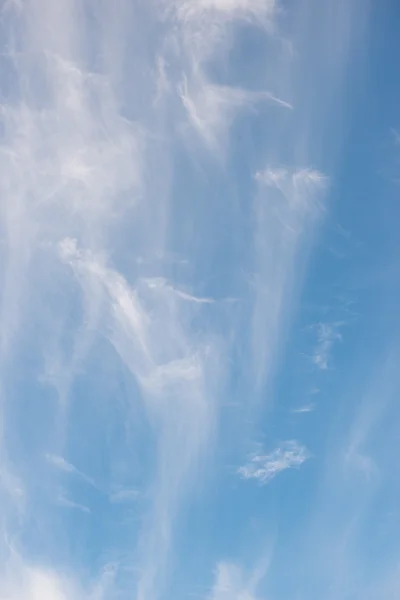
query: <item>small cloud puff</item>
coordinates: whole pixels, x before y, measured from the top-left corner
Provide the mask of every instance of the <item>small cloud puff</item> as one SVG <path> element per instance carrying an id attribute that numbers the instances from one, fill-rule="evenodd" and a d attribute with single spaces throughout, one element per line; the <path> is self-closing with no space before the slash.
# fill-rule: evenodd
<path id="1" fill-rule="evenodd" d="M 285 442 L 280 446 L 267 455 L 253 455 L 248 463 L 238 469 L 239 475 L 244 479 L 256 479 L 262 484 L 268 483 L 278 474 L 282 471 L 292 468 L 298 468 L 310 457 L 307 449 L 295 440 Z"/>

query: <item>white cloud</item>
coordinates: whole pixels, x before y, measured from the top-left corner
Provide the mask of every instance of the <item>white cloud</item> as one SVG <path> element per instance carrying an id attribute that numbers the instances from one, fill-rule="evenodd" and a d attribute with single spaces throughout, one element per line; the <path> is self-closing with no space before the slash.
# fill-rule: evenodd
<path id="1" fill-rule="evenodd" d="M 10 561 L 0 566 L 0 599 L 5 600 L 72 600 L 104 600 L 109 597 L 110 588 L 113 578 L 114 570 L 110 565 L 106 565 L 98 579 L 89 583 L 85 589 L 80 586 L 70 577 L 51 568 L 41 568 L 33 563 L 24 563 L 19 555 L 15 553 Z"/>
<path id="2" fill-rule="evenodd" d="M 365 375 L 365 364 L 360 365 L 357 375 L 363 383 L 361 390 L 361 401 L 354 419 L 349 429 L 345 447 L 341 449 L 341 458 L 346 469 L 358 471 L 364 476 L 366 481 L 372 483 L 380 473 L 381 468 L 376 463 L 376 459 L 371 449 L 371 444 L 376 430 L 387 414 L 397 396 L 399 381 L 397 365 L 398 361 L 398 350 L 392 350 L 381 358 L 379 366 L 375 365 L 375 369 L 366 380 Z M 385 445 L 388 440 L 382 439 L 379 445 Z"/>
<path id="3" fill-rule="evenodd" d="M 299 414 L 303 413 L 307 413 L 311 412 L 315 409 L 315 405 L 310 403 L 295 409 L 292 409 L 292 412 L 295 413 Z"/>
<path id="4" fill-rule="evenodd" d="M 140 491 L 133 489 L 121 489 L 110 494 L 109 498 L 112 503 L 116 504 L 120 504 L 136 502 L 140 496 Z"/>
<path id="5" fill-rule="evenodd" d="M 147 279 L 146 281 L 149 288 L 163 287 L 168 290 L 171 291 L 181 298 L 190 302 L 201 304 L 212 304 L 216 301 L 211 298 L 207 298 L 197 297 L 184 291 L 172 286 L 168 281 L 162 278 L 158 278 L 156 279 Z"/>
<path id="6" fill-rule="evenodd" d="M 73 465 L 67 461 L 61 456 L 56 455 L 52 454 L 46 454 L 45 457 L 49 464 L 50 464 L 57 469 L 62 472 L 76 476 L 96 488 L 95 482 L 87 475 L 78 469 Z"/>
<path id="7" fill-rule="evenodd" d="M 63 591 L 61 582 L 54 575 L 35 570 L 30 570 L 20 585 L 20 589 L 14 589 L 10 591 L 11 595 L 6 598 L 10 600 L 22 600 L 23 597 L 27 600 L 67 600 L 67 597 Z"/>
<path id="8" fill-rule="evenodd" d="M 148 434 L 142 451 L 153 458 L 139 493 L 147 500 L 141 533 L 128 531 L 129 547 L 120 551 L 137 570 L 129 580 L 129 597 L 152 600 L 163 597 L 173 555 L 173 536 L 182 503 L 189 495 L 194 481 L 198 486 L 207 456 L 212 452 L 223 378 L 219 325 L 205 317 L 218 304 L 207 290 L 204 297 L 195 295 L 210 274 L 196 269 L 209 250 L 195 230 L 192 234 L 199 246 L 186 242 L 176 250 L 173 228 L 186 232 L 185 209 L 196 223 L 198 206 L 191 193 L 202 181 L 194 177 L 186 189 L 180 178 L 182 152 L 195 155 L 197 137 L 218 158 L 228 153 L 231 127 L 239 113 L 262 103 L 295 121 L 286 146 L 273 132 L 254 163 L 277 165 L 285 157 L 291 166 L 270 167 L 256 175 L 258 191 L 253 207 L 254 220 L 247 244 L 253 246 L 253 286 L 243 315 L 251 330 L 251 352 L 244 342 L 243 354 L 251 354 L 252 373 L 259 387 L 266 379 L 279 348 L 298 275 L 298 256 L 303 252 L 320 211 L 319 200 L 326 183 L 319 171 L 301 167 L 312 162 L 306 137 L 313 124 L 299 118 L 285 78 L 275 55 L 267 59 L 279 76 L 261 81 L 260 91 L 222 84 L 212 76 L 212 62 L 228 53 L 237 23 L 256 24 L 267 36 L 281 7 L 273 0 L 189 0 L 143 4 L 143 11 L 129 0 L 99 3 L 93 15 L 91 1 L 83 7 L 69 0 L 20 2 L 13 0 L 3 13 L 2 59 L 7 63 L 0 107 L 0 273 L 1 287 L 0 310 L 0 503 L 1 519 L 0 556 L 7 564 L 15 552 L 7 540 L 30 541 L 20 552 L 48 559 L 49 570 L 18 565 L 10 578 L 0 576 L 0 598 L 18 600 L 120 597 L 113 578 L 84 594 L 51 569 L 53 563 L 66 561 L 65 571 L 74 571 L 74 561 L 68 559 L 69 536 L 78 538 L 82 532 L 62 527 L 66 508 L 92 514 L 85 521 L 97 527 L 95 507 L 74 502 L 71 490 L 53 499 L 54 480 L 79 478 L 96 487 L 93 480 L 63 457 L 73 456 L 79 466 L 79 452 L 93 454 L 93 472 L 101 471 L 115 512 L 136 499 L 136 491 L 126 486 L 117 467 L 120 458 L 131 476 L 137 465 L 132 459 L 136 435 L 129 428 L 136 417 Z M 250 463 L 240 475 L 268 481 L 281 469 L 300 465 L 301 450 L 290 446 L 280 453 L 254 458 L 258 471 Z M 256 587 L 234 567 L 221 565 L 213 594 L 219 599 L 227 587 L 231 598 L 254 599 Z M 180 286 L 173 276 L 185 264 L 187 280 Z M 221 213 L 232 209 L 232 199 L 221 194 Z M 43 457 L 50 447 L 56 454 L 47 454 L 48 468 L 43 469 Z M 100 540 L 108 561 L 109 539 Z M 66 537 L 53 534 L 53 524 L 59 525 Z M 120 399 L 120 386 L 126 384 L 126 402 Z M 183 211 L 176 207 L 189 197 Z"/>
<path id="9" fill-rule="evenodd" d="M 197 20 L 203 17 L 209 16 L 216 18 L 215 14 L 220 18 L 229 19 L 246 18 L 253 17 L 257 19 L 270 18 L 274 15 L 276 4 L 275 0 L 185 0 L 179 3 L 178 15 L 184 20 L 192 19 Z"/>
<path id="10" fill-rule="evenodd" d="M 76 243 L 66 240 L 61 245 L 62 255 L 71 266 L 83 289 L 93 284 L 93 279 L 103 286 L 105 295 L 104 333 L 123 362 L 135 378 L 140 387 L 145 410 L 159 440 L 157 474 L 152 510 L 149 514 L 140 544 L 143 569 L 138 585 L 139 597 L 156 594 L 165 574 L 171 542 L 173 518 L 188 485 L 211 441 L 215 414 L 212 381 L 215 362 L 211 369 L 212 348 L 192 333 L 190 327 L 193 310 L 201 310 L 204 303 L 190 302 L 165 281 L 141 279 L 132 288 L 118 272 L 102 263 L 95 255 L 78 249 Z"/>
<path id="11" fill-rule="evenodd" d="M 317 331 L 317 343 L 312 359 L 313 363 L 321 370 L 325 370 L 329 368 L 330 360 L 333 347 L 335 342 L 341 341 L 342 337 L 338 330 L 342 323 L 324 323 L 320 322 L 315 327 Z"/>
<path id="12" fill-rule="evenodd" d="M 274 91 L 255 92 L 237 87 L 226 86 L 214 81 L 209 72 L 210 59 L 214 59 L 226 50 L 231 43 L 229 25 L 233 22 L 254 22 L 268 30 L 275 18 L 275 0 L 185 0 L 181 2 L 175 2 L 176 16 L 179 26 L 172 45 L 175 49 L 179 48 L 181 58 L 182 74 L 177 83 L 177 90 L 190 124 L 206 145 L 217 156 L 224 155 L 231 125 L 240 109 L 253 106 L 259 102 L 272 102 L 291 109 L 291 104 L 287 100 L 278 98 Z"/>
<path id="13" fill-rule="evenodd" d="M 284 470 L 294 468 L 298 468 L 309 458 L 309 454 L 305 447 L 294 441 L 286 442 L 269 454 L 263 455 L 257 454 L 251 457 L 248 463 L 238 469 L 239 475 L 245 479 L 254 479 L 263 484 L 269 483 L 274 477 Z"/>
<path id="14" fill-rule="evenodd" d="M 76 502 L 68 498 L 63 495 L 60 495 L 57 499 L 57 504 L 62 507 L 66 508 L 75 509 L 82 512 L 89 514 L 91 513 L 91 510 L 86 506 L 82 504 Z"/>
<path id="15" fill-rule="evenodd" d="M 396 500 L 392 505 L 390 489 L 396 489 L 393 498 L 397 495 L 398 486 L 393 450 L 397 445 L 390 433 L 397 439 L 397 427 L 391 428 L 389 422 L 398 411 L 392 412 L 397 402 L 399 385 L 398 368 L 398 352 L 396 350 L 378 358 L 374 353 L 370 363 L 366 362 L 365 354 L 361 352 L 350 365 L 351 376 L 334 400 L 341 403 L 335 418 L 325 425 L 328 450 L 320 456 L 322 469 L 318 482 L 318 490 L 297 546 L 297 572 L 303 576 L 314 578 L 316 569 L 324 596 L 332 599 L 345 597 L 349 593 L 367 598 L 395 598 L 398 579 L 399 551 L 396 524 L 398 517 Z M 376 562 L 376 552 L 377 546 L 384 554 L 384 560 Z M 365 544 L 366 538 L 374 542 L 370 553 Z M 388 509 L 390 505 L 394 511 L 391 515 Z M 384 496 L 383 506 L 379 503 Z"/>
<path id="16" fill-rule="evenodd" d="M 55 467 L 60 470 L 66 473 L 77 473 L 77 469 L 70 463 L 60 456 L 49 454 L 47 455 L 46 456 L 46 460 Z"/>
<path id="17" fill-rule="evenodd" d="M 215 580 L 211 591 L 207 600 L 255 600 L 260 597 L 258 593 L 258 589 L 263 580 L 266 576 L 269 566 L 269 560 L 264 559 L 248 574 L 240 565 L 229 562 L 222 562 L 218 563 L 215 574 Z"/>
<path id="18" fill-rule="evenodd" d="M 70 532 L 66 530 L 62 541 L 56 536 L 53 524 L 63 522 L 62 507 L 88 512 L 88 507 L 72 501 L 68 496 L 51 497 L 57 472 L 82 479 L 94 486 L 93 480 L 62 457 L 74 442 L 71 433 L 77 425 L 70 412 L 70 393 L 98 334 L 102 300 L 95 286 L 87 288 L 88 294 L 81 299 L 77 294 L 67 270 L 58 257 L 58 242 L 64 238 L 83 240 L 92 250 L 107 253 L 109 243 L 115 250 L 116 230 L 122 215 L 137 203 L 141 193 L 145 142 L 142 126 L 122 115 L 118 93 L 104 64 L 93 70 L 84 12 L 75 12 L 73 4 L 67 0 L 56 2 L 22 2 L 16 15 L 17 3 L 10 3 L 2 16 L 4 27 L 1 52 L 5 75 L 0 113 L 0 157 L 3 175 L 0 184 L 0 373 L 1 377 L 0 428 L 0 554 L 2 563 L 7 564 L 16 551 L 8 542 L 18 540 L 20 554 L 35 554 L 52 565 L 63 551 L 62 546 Z M 64 590 L 57 578 L 38 568 L 30 572 L 21 567 L 9 588 L 4 592 L 6 578 L 0 573 L 0 596 L 17 600 L 43 598 L 62 599 L 80 596 Z M 109 55 L 112 40 L 101 34 L 93 21 L 92 33 L 100 45 L 93 51 L 104 59 Z M 19 394 L 10 383 L 16 374 L 27 387 Z M 46 457 L 51 468 L 42 469 L 43 456 L 47 448 L 57 448 L 58 453 Z M 37 380 L 54 385 L 58 401 L 48 389 L 38 391 Z M 23 543 L 33 522 L 29 552 Z M 82 424 L 81 438 L 85 438 L 88 430 Z M 100 9 L 97 16 L 104 25 L 104 14 Z M 34 435 L 25 435 L 28 424 Z M 35 369 L 27 375 L 31 362 Z M 46 545 L 42 542 L 46 530 Z"/>
<path id="19" fill-rule="evenodd" d="M 0 490 L 4 493 L 15 502 L 16 501 L 20 502 L 24 499 L 25 493 L 23 482 L 5 465 L 3 460 L 3 464 L 0 465 Z"/>
<path id="20" fill-rule="evenodd" d="M 0 597 L 5 600 L 68 600 L 72 597 L 83 600 L 83 596 L 72 582 L 62 577 L 54 571 L 50 569 L 42 569 L 32 565 L 24 564 L 16 553 L 11 560 L 1 565 L 0 572 Z"/>
<path id="21" fill-rule="evenodd" d="M 310 247 L 314 230 L 322 211 L 321 196 L 326 187 L 326 178 L 318 171 L 306 169 L 293 169 L 267 167 L 264 171 L 256 173 L 256 178 L 259 187 L 254 206 L 254 214 L 256 229 L 254 244 L 254 266 L 252 328 L 252 358 L 255 383 L 258 388 L 267 381 L 279 353 L 284 322 L 290 315 L 290 311 L 298 286 L 301 281 L 305 258 Z"/>
<path id="22" fill-rule="evenodd" d="M 179 94 L 192 125 L 212 151 L 219 151 L 226 141 L 227 134 L 234 119 L 239 109 L 252 107 L 261 102 L 270 102 L 287 109 L 293 108 L 290 103 L 277 97 L 269 92 L 252 92 L 237 88 L 228 87 L 209 83 L 199 74 L 190 85 L 186 76 L 179 88 Z"/>

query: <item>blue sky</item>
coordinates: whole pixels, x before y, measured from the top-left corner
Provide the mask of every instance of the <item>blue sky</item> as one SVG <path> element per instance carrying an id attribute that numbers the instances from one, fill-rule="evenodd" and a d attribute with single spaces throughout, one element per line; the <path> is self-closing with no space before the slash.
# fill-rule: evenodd
<path id="1" fill-rule="evenodd" d="M 400 5 L 393 0 L 73 0 L 4 0 L 0 7 L 0 600 L 397 600 L 400 594 L 399 359 L 399 258 L 400 88 L 398 72 Z"/>

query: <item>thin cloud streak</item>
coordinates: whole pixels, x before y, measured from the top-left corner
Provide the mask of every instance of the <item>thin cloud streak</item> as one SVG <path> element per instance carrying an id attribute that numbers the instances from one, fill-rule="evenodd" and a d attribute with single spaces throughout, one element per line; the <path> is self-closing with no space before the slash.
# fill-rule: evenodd
<path id="1" fill-rule="evenodd" d="M 136 595 L 137 600 L 156 600 L 166 594 L 175 560 L 175 534 L 194 487 L 200 486 L 220 428 L 219 408 L 224 399 L 225 368 L 234 353 L 221 333 L 220 320 L 232 331 L 230 310 L 220 319 L 218 295 L 203 285 L 209 276 L 200 266 L 213 250 L 201 237 L 208 228 L 192 227 L 204 217 L 210 226 L 216 214 L 207 199 L 215 182 L 224 187 L 218 211 L 234 215 L 225 168 L 229 163 L 231 135 L 237 118 L 258 111 L 290 118 L 289 153 L 284 150 L 275 131 L 249 168 L 249 204 L 253 218 L 245 242 L 251 250 L 250 262 L 242 265 L 254 285 L 240 289 L 234 305 L 247 324 L 239 352 L 247 355 L 244 380 L 250 398 L 271 380 L 293 304 L 293 290 L 301 284 L 300 264 L 321 216 L 327 179 L 313 164 L 304 125 L 298 117 L 297 98 L 279 76 L 260 83 L 258 91 L 216 80 L 212 63 L 228 55 L 238 26 L 256 26 L 266 38 L 277 29 L 280 4 L 272 0 L 193 0 L 145 3 L 117 0 L 116 4 L 85 1 L 81 7 L 71 0 L 8 2 L 3 12 L 5 76 L 0 109 L 0 276 L 2 287 L 0 311 L 0 506 L 2 513 L 0 545 L 0 596 L 12 600 L 104 599 Z M 112 490 L 105 494 L 122 521 L 140 493 L 139 530 L 127 525 L 129 541 L 123 549 L 111 547 L 104 531 L 115 531 L 99 503 L 76 504 L 73 489 L 79 479 L 99 490 Z M 243 478 L 267 483 L 284 469 L 299 467 L 308 458 L 305 448 L 290 442 L 270 454 L 254 457 L 238 471 Z M 247 577 L 230 565 L 220 567 L 211 600 L 220 600 L 228 589 L 232 597 L 255 599 L 260 576 Z M 76 548 L 100 544 L 94 565 L 81 565 L 68 551 L 70 535 Z M 86 528 L 71 528 L 66 508 L 84 513 Z M 211 262 L 217 278 L 233 265 Z M 53 498 L 54 482 L 62 478 L 65 492 Z M 281 71 L 281 58 L 271 54 L 271 70 Z M 49 568 L 31 567 L 31 556 L 47 562 Z M 109 553 L 114 561 L 115 576 L 106 569 Z M 72 574 L 67 582 L 54 572 L 59 569 Z M 286 72 L 290 84 L 293 72 L 303 71 L 292 65 Z M 129 581 L 125 588 L 119 588 L 122 571 Z M 91 581 L 82 581 L 85 571 L 95 572 Z M 62 457 L 73 456 L 82 471 Z M 59 523 L 67 541 L 53 529 Z M 16 549 L 8 543 L 11 538 L 22 545 Z M 291 153 L 292 146 L 306 151 Z"/>
<path id="2" fill-rule="evenodd" d="M 195 129 L 212 151 L 216 152 L 221 151 L 221 140 L 226 140 L 227 134 L 237 112 L 241 109 L 250 108 L 261 102 L 271 102 L 287 109 L 293 109 L 292 105 L 269 92 L 260 92 L 256 93 L 243 90 L 224 87 L 208 83 L 198 77 L 191 90 L 188 84 L 186 77 L 178 90 L 183 104 L 188 114 L 189 119 Z"/>
<path id="3" fill-rule="evenodd" d="M 82 504 L 76 502 L 62 495 L 60 495 L 57 499 L 57 504 L 62 507 L 77 510 L 87 514 L 91 514 L 91 510 L 86 506 Z"/>
<path id="4" fill-rule="evenodd" d="M 228 598 L 232 600 L 256 600 L 261 597 L 258 592 L 260 585 L 266 576 L 270 565 L 270 557 L 263 557 L 259 564 L 251 572 L 246 572 L 242 565 L 229 562 L 219 562 L 215 570 L 215 580 L 211 591 L 206 600 L 224 600 Z"/>
<path id="5" fill-rule="evenodd" d="M 92 254 L 81 251 L 73 240 L 64 240 L 61 246 L 62 256 L 71 266 L 83 287 L 90 284 L 94 275 L 102 285 L 106 296 L 106 316 L 109 320 L 107 335 L 116 352 L 138 382 L 149 420 L 159 438 L 159 454 L 153 511 L 149 518 L 139 547 L 144 548 L 144 573 L 138 585 L 138 597 L 145 597 L 155 595 L 157 582 L 165 576 L 166 563 L 172 536 L 172 525 L 184 488 L 186 479 L 190 478 L 210 441 L 214 416 L 212 389 L 206 381 L 209 348 L 200 346 L 191 337 L 190 329 L 185 328 L 185 315 L 186 299 L 181 299 L 170 286 L 154 285 L 152 281 L 141 280 L 133 290 L 121 275 L 98 261 Z"/>
<path id="6" fill-rule="evenodd" d="M 320 197 L 326 186 L 326 179 L 320 172 L 306 169 L 291 171 L 285 168 L 268 168 L 256 174 L 258 190 L 254 208 L 256 225 L 256 233 L 254 243 L 254 293 L 252 317 L 252 339 L 253 367 L 256 386 L 259 388 L 267 381 L 276 360 L 278 341 L 278 334 L 281 330 L 284 320 L 290 313 L 290 302 L 297 285 L 296 268 L 302 270 L 297 259 L 312 235 L 321 211 Z"/>
<path id="7" fill-rule="evenodd" d="M 77 473 L 78 471 L 72 464 L 67 461 L 62 457 L 54 455 L 46 455 L 46 460 L 56 468 L 63 472 L 73 474 L 73 473 Z"/>
<path id="8" fill-rule="evenodd" d="M 283 444 L 267 455 L 257 454 L 251 457 L 248 463 L 238 469 L 238 473 L 244 480 L 254 479 L 263 485 L 268 483 L 280 473 L 285 470 L 294 468 L 298 469 L 310 456 L 306 448 L 295 441 L 288 441 Z"/>
<path id="9" fill-rule="evenodd" d="M 47 454 L 45 457 L 48 463 L 60 471 L 68 474 L 76 476 L 90 485 L 96 488 L 97 487 L 94 481 L 87 475 L 78 469 L 73 465 L 60 456 L 52 454 Z"/>
<path id="10" fill-rule="evenodd" d="M 239 110 L 260 101 L 273 102 L 285 108 L 292 108 L 290 103 L 277 97 L 272 91 L 256 92 L 218 84 L 210 78 L 207 67 L 211 60 L 223 54 L 230 41 L 229 26 L 233 23 L 250 21 L 269 30 L 272 25 L 275 14 L 275 1 L 266 2 L 258 0 L 188 0 L 183 2 L 171 2 L 175 9 L 175 15 L 179 28 L 179 35 L 173 38 L 173 47 L 179 47 L 182 57 L 182 76 L 177 83 L 177 91 L 192 127 L 212 153 L 219 158 L 225 155 L 230 126 Z"/>
<path id="11" fill-rule="evenodd" d="M 318 323 L 315 327 L 317 331 L 317 344 L 312 356 L 312 360 L 316 367 L 322 370 L 326 370 L 329 368 L 334 344 L 342 340 L 342 336 L 337 329 L 344 323 Z"/>
<path id="12" fill-rule="evenodd" d="M 292 410 L 291 412 L 297 414 L 309 413 L 316 409 L 314 404 L 308 404 Z"/>
<path id="13" fill-rule="evenodd" d="M 120 504 L 136 502 L 140 496 L 140 492 L 137 490 L 123 489 L 112 493 L 109 497 L 110 502 L 116 504 Z"/>

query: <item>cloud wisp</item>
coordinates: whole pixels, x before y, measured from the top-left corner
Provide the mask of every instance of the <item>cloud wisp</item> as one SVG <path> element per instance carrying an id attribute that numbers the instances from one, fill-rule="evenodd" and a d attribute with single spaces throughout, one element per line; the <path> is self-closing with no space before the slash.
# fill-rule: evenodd
<path id="1" fill-rule="evenodd" d="M 304 414 L 312 412 L 315 408 L 315 405 L 311 403 L 310 403 L 303 406 L 298 407 L 300 408 L 295 408 L 290 412 L 297 414 Z"/>
<path id="2" fill-rule="evenodd" d="M 297 442 L 292 440 L 284 443 L 268 454 L 256 454 L 250 457 L 250 460 L 237 471 L 241 478 L 248 480 L 253 479 L 264 485 L 268 483 L 280 473 L 288 469 L 298 469 L 310 456 L 306 448 Z"/>
<path id="3" fill-rule="evenodd" d="M 308 73 L 309 48 L 301 60 L 286 49 L 295 45 L 301 55 L 304 24 L 310 20 L 307 1 L 287 17 L 278 0 L 118 0 L 114 2 L 29 0 L 3 2 L 0 27 L 0 164 L 0 597 L 12 600 L 106 600 L 117 599 L 158 600 L 168 594 L 188 554 L 179 550 L 183 535 L 192 542 L 186 515 L 201 496 L 206 474 L 215 472 L 216 447 L 230 446 L 221 417 L 228 387 L 246 391 L 239 407 L 250 422 L 273 381 L 314 237 L 324 213 L 328 178 L 313 135 L 319 124 L 314 118 L 325 97 L 322 91 L 314 108 L 306 90 L 320 90 L 319 85 L 300 86 L 297 79 Z M 309 458 L 306 448 L 291 440 L 269 454 L 257 454 L 238 470 L 240 477 L 266 484 L 284 470 L 298 468 Z M 220 562 L 210 600 L 228 598 L 255 600 L 264 571 L 259 569 L 246 578 L 244 568 Z M 320 331 L 317 364 L 322 369 L 328 364 L 334 331 Z M 261 40 L 260 62 L 248 55 L 248 36 Z M 250 84 L 243 64 L 255 66 Z M 323 10 L 322 21 L 329 24 L 331 10 Z M 242 60 L 233 58 L 238 47 Z"/>
<path id="4" fill-rule="evenodd" d="M 342 340 L 342 336 L 339 331 L 339 327 L 344 324 L 340 323 L 319 323 L 315 326 L 317 331 L 317 343 L 312 357 L 312 361 L 318 369 L 323 370 L 329 369 L 331 360 L 331 356 L 335 342 L 339 342 Z"/>
<path id="5" fill-rule="evenodd" d="M 240 565 L 227 562 L 220 562 L 217 566 L 215 574 L 215 580 L 211 592 L 206 600 L 224 600 L 228 598 L 232 600 L 256 600 L 261 597 L 258 594 L 258 588 L 261 582 L 264 578 L 267 570 L 266 565 L 261 564 L 249 574 L 244 572 Z"/>
<path id="6" fill-rule="evenodd" d="M 94 481 L 84 473 L 82 472 L 73 465 L 67 461 L 61 456 L 56 455 L 52 454 L 47 454 L 45 457 L 48 463 L 56 469 L 63 473 L 76 476 L 83 481 L 96 488 L 96 485 Z"/>
<path id="7" fill-rule="evenodd" d="M 191 338 L 185 322 L 190 316 L 192 302 L 188 307 L 187 298 L 177 294 L 173 287 L 164 283 L 158 285 L 152 280 L 139 280 L 135 288 L 131 288 L 122 276 L 95 258 L 93 254 L 80 251 L 74 240 L 64 240 L 61 245 L 62 256 L 70 265 L 83 287 L 92 284 L 93 278 L 104 287 L 105 301 L 105 333 L 120 358 L 135 378 L 140 387 L 142 400 L 150 423 L 159 440 L 159 460 L 156 472 L 154 505 L 140 543 L 144 551 L 143 577 L 139 580 L 138 589 L 139 598 L 155 594 L 156 576 L 158 581 L 164 577 L 168 552 L 171 542 L 171 532 L 172 524 L 184 486 L 199 461 L 212 432 L 213 416 L 213 397 L 209 382 L 213 379 L 212 370 L 209 362 L 217 358 L 212 352 L 212 348 Z"/>
<path id="8" fill-rule="evenodd" d="M 266 382 L 277 352 L 279 334 L 290 307 L 290 299 L 296 292 L 297 278 L 295 274 L 296 269 L 301 272 L 301 256 L 305 251 L 318 219 L 321 215 L 321 205 L 319 199 L 326 186 L 326 179 L 320 172 L 313 170 L 290 170 L 286 168 L 268 168 L 256 174 L 258 192 L 255 205 L 256 229 L 254 248 L 255 288 L 252 317 L 252 346 L 254 374 L 256 385 L 260 387 Z"/>

